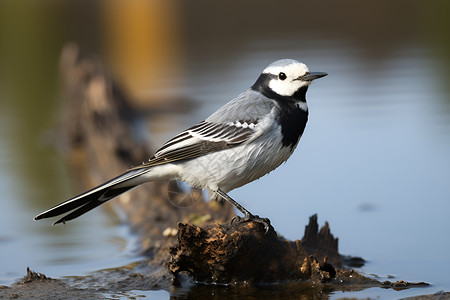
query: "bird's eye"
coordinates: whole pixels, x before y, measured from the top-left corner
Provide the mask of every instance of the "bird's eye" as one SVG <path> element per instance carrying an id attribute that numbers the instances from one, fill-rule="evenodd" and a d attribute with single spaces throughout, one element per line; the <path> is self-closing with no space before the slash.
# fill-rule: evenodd
<path id="1" fill-rule="evenodd" d="M 278 76 L 280 80 L 285 80 L 287 77 L 285 73 L 281 72 L 280 72 Z"/>

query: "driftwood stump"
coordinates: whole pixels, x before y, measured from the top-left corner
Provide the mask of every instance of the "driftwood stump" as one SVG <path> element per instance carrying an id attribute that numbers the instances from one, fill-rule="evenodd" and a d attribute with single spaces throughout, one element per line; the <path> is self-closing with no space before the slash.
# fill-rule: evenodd
<path id="1" fill-rule="evenodd" d="M 335 277 L 336 271 L 334 267 L 328 263 L 326 257 L 317 257 L 314 249 L 308 253 L 301 240 L 293 242 L 278 236 L 272 227 L 266 232 L 260 223 L 251 221 L 228 225 L 219 225 L 215 224 L 204 228 L 188 224 L 178 224 L 178 245 L 171 248 L 172 260 L 168 268 L 175 274 L 185 271 L 197 281 L 211 283 L 240 283 L 244 282 L 257 283 L 270 283 L 296 280 L 306 280 L 314 278 L 324 281 Z M 328 231 L 326 235 L 322 235 L 315 232 L 314 237 L 308 240 L 317 243 L 326 243 L 337 247 L 337 242 Z M 322 249 L 322 252 L 331 253 L 333 261 L 340 265 L 340 259 L 336 248 L 332 249 Z M 317 228 L 317 216 L 312 216 L 310 224 L 306 227 L 306 231 L 311 232 L 311 228 Z M 330 244 L 323 239 L 331 239 Z"/>

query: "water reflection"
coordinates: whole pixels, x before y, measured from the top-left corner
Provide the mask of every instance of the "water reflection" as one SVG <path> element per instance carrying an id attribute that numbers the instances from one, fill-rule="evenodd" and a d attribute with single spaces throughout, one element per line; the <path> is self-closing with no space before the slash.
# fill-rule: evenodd
<path id="1" fill-rule="evenodd" d="M 74 275 L 108 266 L 125 264 L 128 256 L 120 252 L 124 245 L 120 242 L 111 247 L 111 239 L 125 235 L 99 210 L 63 228 L 30 221 L 36 212 L 74 194 L 64 162 L 56 150 L 60 100 L 57 81 L 57 58 L 64 42 L 74 38 L 85 49 L 99 55 L 123 82 L 125 90 L 138 98 L 137 105 L 148 106 L 147 101 L 168 94 L 193 99 L 201 104 L 188 115 L 160 115 L 151 137 L 158 145 L 178 131 L 200 120 L 253 83 L 262 68 L 272 61 L 284 57 L 303 59 L 312 69 L 325 71 L 331 74 L 320 83 L 313 83 L 308 95 L 311 118 L 298 150 L 290 160 L 278 170 L 256 182 L 233 192 L 233 196 L 257 214 L 270 217 L 277 229 L 288 238 L 298 239 L 309 216 L 318 212 L 319 221 L 329 221 L 333 233 L 339 237 L 341 253 L 361 256 L 371 261 L 362 271 L 383 275 L 395 273 L 399 279 L 429 281 L 435 285 L 433 291 L 450 288 L 441 266 L 449 263 L 450 241 L 447 232 L 450 227 L 449 211 L 450 129 L 450 91 L 448 83 L 450 64 L 449 20 L 444 12 L 448 11 L 448 3 L 423 3 L 419 1 L 383 1 L 371 4 L 325 2 L 280 4 L 268 1 L 259 1 L 257 14 L 254 4 L 239 2 L 239 10 L 228 3 L 171 1 L 162 15 L 168 16 L 165 42 L 145 59 L 145 49 L 151 49 L 158 37 L 144 30 L 133 37 L 121 32 L 121 37 L 143 39 L 141 44 L 131 40 L 123 44 L 108 29 L 114 17 L 128 19 L 107 2 L 76 1 L 59 4 L 55 1 L 44 1 L 39 4 L 17 4 L 2 2 L 0 10 L 0 175 L 1 205 L 5 208 L 0 211 L 0 284 L 10 283 L 24 273 L 27 264 L 51 276 Z M 164 59 L 154 67 L 155 59 L 164 52 Z M 275 206 L 271 199 L 280 197 L 284 200 Z M 139 59 L 133 60 L 133 49 L 139 50 Z M 109 31 L 107 42 L 101 38 Z M 158 88 L 148 88 L 157 81 Z"/>

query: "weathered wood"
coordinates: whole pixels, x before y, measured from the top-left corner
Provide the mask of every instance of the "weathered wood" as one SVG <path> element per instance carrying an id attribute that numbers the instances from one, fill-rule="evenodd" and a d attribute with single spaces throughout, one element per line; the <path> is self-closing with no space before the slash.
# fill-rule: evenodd
<path id="1" fill-rule="evenodd" d="M 176 275 L 185 271 L 197 281 L 213 283 L 241 283 L 245 282 L 256 283 L 272 283 L 276 282 L 308 280 L 314 278 L 326 281 L 336 276 L 336 269 L 328 262 L 326 257 L 317 257 L 317 250 L 311 247 L 306 248 L 301 240 L 290 241 L 278 236 L 271 226 L 267 234 L 261 224 L 253 221 L 249 222 L 242 222 L 231 225 L 211 225 L 203 228 L 193 225 L 179 223 L 178 228 L 178 246 L 171 248 L 172 260 L 168 268 Z M 317 232 L 317 217 L 313 216 L 305 230 L 310 233 L 308 244 L 314 243 L 319 244 L 329 244 L 329 240 L 336 241 L 331 244 L 337 247 L 337 242 L 329 232 L 328 228 L 322 228 L 321 233 L 328 230 L 328 234 L 324 235 Z M 336 248 L 319 250 L 330 254 L 333 261 L 340 265 L 340 258 Z"/>

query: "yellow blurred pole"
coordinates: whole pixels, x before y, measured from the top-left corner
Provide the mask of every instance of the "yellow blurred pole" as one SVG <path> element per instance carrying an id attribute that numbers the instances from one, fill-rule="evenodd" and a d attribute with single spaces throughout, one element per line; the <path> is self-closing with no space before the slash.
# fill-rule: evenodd
<path id="1" fill-rule="evenodd" d="M 102 7 L 105 43 L 104 47 L 111 66 L 115 74 L 131 96 L 140 103 L 149 99 L 152 94 L 158 94 L 158 90 L 175 74 L 181 71 L 179 44 L 179 19 L 176 2 L 164 0 L 106 0 L 101 2 Z M 155 102 L 160 97 L 151 97 Z"/>

